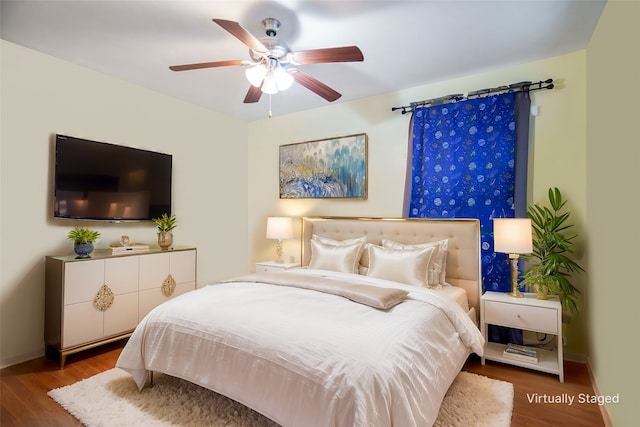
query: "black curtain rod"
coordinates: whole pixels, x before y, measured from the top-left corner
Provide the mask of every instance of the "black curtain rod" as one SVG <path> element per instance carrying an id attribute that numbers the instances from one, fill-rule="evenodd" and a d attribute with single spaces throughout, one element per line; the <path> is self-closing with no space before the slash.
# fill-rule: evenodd
<path id="1" fill-rule="evenodd" d="M 499 93 L 503 93 L 528 92 L 543 89 L 554 89 L 553 79 L 552 78 L 534 83 L 529 81 L 525 81 L 497 87 L 477 90 L 464 94 L 453 94 L 427 100 L 412 102 L 408 106 L 392 107 L 391 112 L 401 110 L 401 114 L 406 114 L 412 112 L 416 107 L 440 105 L 452 102 L 455 102 L 466 99 L 472 99 L 491 95 Z"/>

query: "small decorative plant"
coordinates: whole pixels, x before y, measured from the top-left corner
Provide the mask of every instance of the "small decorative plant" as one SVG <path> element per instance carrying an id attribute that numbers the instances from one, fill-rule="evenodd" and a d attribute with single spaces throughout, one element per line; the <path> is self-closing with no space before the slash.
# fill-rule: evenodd
<path id="1" fill-rule="evenodd" d="M 100 237 L 100 233 L 87 227 L 79 227 L 77 226 L 70 230 L 67 235 L 68 239 L 72 240 L 74 244 L 74 251 L 78 256 L 78 258 L 89 258 L 94 249 L 93 243 Z"/>
<path id="2" fill-rule="evenodd" d="M 158 244 L 162 250 L 166 250 L 173 245 L 173 235 L 171 232 L 176 226 L 176 216 L 164 213 L 163 215 L 158 218 L 153 218 L 153 220 L 156 224 L 158 229 Z"/>
<path id="3" fill-rule="evenodd" d="M 577 312 L 576 295 L 581 292 L 568 280 L 572 275 L 584 269 L 568 256 L 573 252 L 574 239 L 578 236 L 568 231 L 574 224 L 567 224 L 570 212 L 560 212 L 567 202 L 562 197 L 560 190 L 554 187 L 548 189 L 548 197 L 551 208 L 535 204 L 527 208 L 527 215 L 532 220 L 533 236 L 533 253 L 525 258 L 534 260 L 535 264 L 525 271 L 522 283 L 536 288 L 539 294 L 544 288 L 551 294 L 559 295 L 564 311 L 571 313 Z"/>
<path id="4" fill-rule="evenodd" d="M 100 233 L 87 227 L 75 227 L 69 231 L 67 235 L 68 239 L 74 241 L 74 244 L 78 244 L 95 243 L 98 239 L 100 237 Z"/>
<path id="5" fill-rule="evenodd" d="M 165 213 L 163 215 L 157 218 L 153 218 L 153 220 L 157 226 L 159 233 L 172 231 L 176 226 L 176 215 L 169 215 Z"/>

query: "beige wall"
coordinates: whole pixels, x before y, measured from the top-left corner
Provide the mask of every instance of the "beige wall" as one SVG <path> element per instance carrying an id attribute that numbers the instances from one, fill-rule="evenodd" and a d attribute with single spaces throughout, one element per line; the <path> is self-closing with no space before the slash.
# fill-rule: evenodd
<path id="1" fill-rule="evenodd" d="M 590 361 L 600 394 L 613 396 L 619 394 L 621 403 L 606 405 L 613 426 L 637 426 L 640 415 L 637 403 L 638 390 L 637 355 L 636 350 L 638 302 L 640 298 L 639 280 L 633 267 L 638 261 L 638 242 L 640 238 L 637 216 L 640 207 L 638 203 L 640 162 L 639 113 L 638 101 L 640 97 L 638 52 L 640 5 L 638 1 L 608 1 L 587 50 L 588 102 L 587 144 L 589 255 L 590 272 L 588 285 L 589 299 L 587 322 Z"/>
<path id="2" fill-rule="evenodd" d="M 586 234 L 586 171 L 585 156 L 586 132 L 586 51 L 579 51 L 571 54 L 515 66 L 491 70 L 484 73 L 415 88 L 368 99 L 324 107 L 317 110 L 257 121 L 249 124 L 249 236 L 250 262 L 273 258 L 273 242 L 265 240 L 266 217 L 272 215 L 300 216 L 305 215 L 345 215 L 395 217 L 402 216 L 403 193 L 406 167 L 407 143 L 410 116 L 391 111 L 391 107 L 405 105 L 413 101 L 527 80 L 543 80 L 550 77 L 556 81 L 557 89 L 532 92 L 532 103 L 539 107 L 539 114 L 535 119 L 535 130 L 533 134 L 530 176 L 532 201 L 545 203 L 549 186 L 558 186 L 569 200 L 577 230 L 580 235 L 578 261 L 588 270 L 583 242 Z M 368 200 L 280 200 L 278 196 L 278 145 L 362 132 L 368 134 Z M 579 315 L 572 319 L 567 331 L 568 344 L 566 351 L 584 359 L 586 348 L 583 316 Z M 286 259 L 292 256 L 299 260 L 299 246 L 295 240 L 286 242 L 284 249 Z M 584 289 L 585 274 L 575 280 L 576 287 Z"/>
<path id="3" fill-rule="evenodd" d="M 1 89 L 1 217 L 0 312 L 1 319 L 0 364 L 5 365 L 43 355 L 44 289 L 44 256 L 72 253 L 72 246 L 65 234 L 76 222 L 51 220 L 52 135 L 58 132 L 91 139 L 171 153 L 174 157 L 174 209 L 178 219 L 174 243 L 198 247 L 198 282 L 202 284 L 216 278 L 244 272 L 246 264 L 247 182 L 247 127 L 244 123 L 50 57 L 2 40 Z M 105 247 L 125 233 L 137 242 L 156 243 L 154 223 L 131 224 L 88 223 L 103 234 L 96 247 Z"/>

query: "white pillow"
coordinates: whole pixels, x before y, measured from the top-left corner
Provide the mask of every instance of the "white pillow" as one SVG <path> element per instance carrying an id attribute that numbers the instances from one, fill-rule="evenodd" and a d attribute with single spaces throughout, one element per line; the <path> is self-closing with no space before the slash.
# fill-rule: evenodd
<path id="1" fill-rule="evenodd" d="M 415 286 L 425 287 L 428 286 L 425 273 L 432 255 L 437 249 L 437 247 L 406 249 L 398 249 L 386 248 L 374 245 L 368 247 L 370 264 L 367 272 L 367 276 L 398 282 Z"/>
<path id="2" fill-rule="evenodd" d="M 369 263 L 367 247 L 367 237 L 363 236 L 356 238 L 341 240 L 337 240 L 326 237 L 313 234 L 311 240 L 315 240 L 320 241 L 327 244 L 334 245 L 349 245 L 357 243 L 365 243 L 365 246 L 363 246 L 361 256 L 359 260 L 360 266 L 359 270 L 359 274 L 366 274 L 366 268 L 368 267 Z M 365 273 L 361 273 L 364 268 Z"/>
<path id="3" fill-rule="evenodd" d="M 433 255 L 426 271 L 428 285 L 433 286 L 444 285 L 446 277 L 446 264 L 448 248 L 448 239 L 443 239 L 443 240 L 421 244 L 407 245 L 389 240 L 382 240 L 382 246 L 386 248 L 400 249 L 413 249 L 422 248 L 437 247 L 437 251 Z"/>
<path id="4" fill-rule="evenodd" d="M 349 273 L 358 273 L 359 261 L 365 244 L 361 242 L 352 244 L 336 245 L 324 243 L 319 240 L 311 239 L 311 256 L 309 268 L 326 270 Z"/>

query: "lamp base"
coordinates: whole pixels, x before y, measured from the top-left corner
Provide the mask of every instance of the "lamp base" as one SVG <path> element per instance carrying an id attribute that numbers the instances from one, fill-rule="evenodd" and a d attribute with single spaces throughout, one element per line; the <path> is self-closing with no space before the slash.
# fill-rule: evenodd
<path id="1" fill-rule="evenodd" d="M 283 243 L 281 239 L 277 239 L 276 242 L 276 258 L 273 262 L 280 263 L 284 263 L 284 260 L 282 259 L 283 247 Z"/>
<path id="2" fill-rule="evenodd" d="M 518 288 L 518 277 L 519 273 L 518 270 L 518 264 L 519 254 L 509 254 L 509 258 L 511 266 L 511 292 L 508 293 L 509 296 L 516 298 L 520 298 L 525 297 Z"/>

